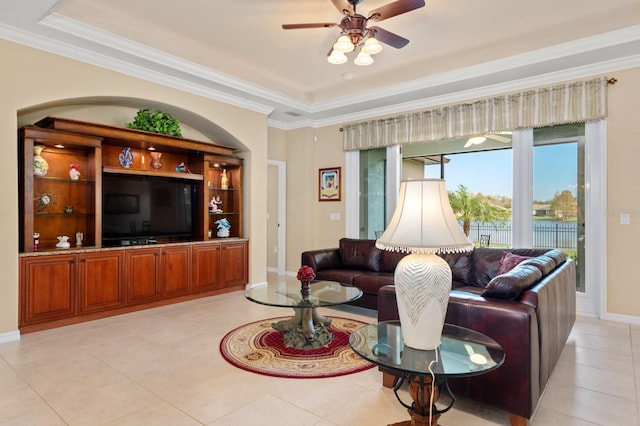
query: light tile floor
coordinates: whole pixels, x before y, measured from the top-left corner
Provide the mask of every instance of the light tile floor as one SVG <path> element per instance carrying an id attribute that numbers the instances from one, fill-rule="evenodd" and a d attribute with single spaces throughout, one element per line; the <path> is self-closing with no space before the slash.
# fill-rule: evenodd
<path id="1" fill-rule="evenodd" d="M 223 360 L 219 352 L 219 342 L 228 331 L 247 322 L 292 314 L 288 309 L 263 306 L 247 301 L 241 291 L 25 335 L 19 341 L 0 344 L 0 425 L 217 425 L 276 425 L 281 426 L 382 425 L 409 418 L 390 389 L 381 387 L 381 377 L 377 369 L 330 379 L 283 379 L 257 375 L 235 368 Z M 640 327 L 580 317 L 547 387 L 532 423 L 536 426 L 595 425 L 639 426 L 637 384 L 640 379 Z M 507 413 L 463 399 L 440 419 L 443 425 L 508 425 Z M 323 310 L 323 314 L 375 321 L 374 312 L 350 307 Z"/>

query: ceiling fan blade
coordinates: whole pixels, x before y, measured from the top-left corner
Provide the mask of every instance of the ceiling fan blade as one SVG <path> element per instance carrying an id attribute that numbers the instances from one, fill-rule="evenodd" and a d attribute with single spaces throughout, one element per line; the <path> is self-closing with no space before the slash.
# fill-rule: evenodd
<path id="1" fill-rule="evenodd" d="M 377 9 L 370 11 L 369 16 L 369 20 L 380 21 L 386 19 L 411 11 L 425 6 L 425 0 L 398 0 L 396 1 L 380 7 Z"/>
<path id="2" fill-rule="evenodd" d="M 354 7 L 346 0 L 331 0 L 334 5 L 342 14 L 347 15 L 354 14 L 355 12 Z"/>
<path id="3" fill-rule="evenodd" d="M 336 23 L 330 23 L 326 22 L 324 23 L 312 23 L 290 24 L 284 24 L 283 23 L 282 28 L 286 30 L 292 29 L 296 29 L 319 28 L 326 28 L 333 27 L 337 25 Z"/>
<path id="4" fill-rule="evenodd" d="M 471 147 L 473 144 L 473 143 L 470 138 L 465 144 L 464 147 L 465 148 Z"/>
<path id="5" fill-rule="evenodd" d="M 405 46 L 409 43 L 409 40 L 398 35 L 394 33 L 388 31 L 376 26 L 372 27 L 369 27 L 369 30 L 375 31 L 375 38 L 379 41 L 384 43 L 388 45 L 399 49 Z"/>
<path id="6" fill-rule="evenodd" d="M 491 139 L 504 143 L 510 143 L 512 142 L 511 139 L 500 135 L 494 134 L 488 134 L 485 136 L 489 139 Z"/>

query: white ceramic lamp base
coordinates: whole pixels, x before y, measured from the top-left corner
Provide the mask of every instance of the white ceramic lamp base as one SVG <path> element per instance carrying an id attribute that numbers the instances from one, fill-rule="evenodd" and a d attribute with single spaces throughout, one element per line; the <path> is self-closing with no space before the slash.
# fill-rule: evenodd
<path id="1" fill-rule="evenodd" d="M 394 274 L 397 302 L 404 344 L 414 349 L 427 350 L 433 350 L 439 346 L 451 289 L 452 275 L 450 267 L 446 261 L 434 254 L 418 254 L 414 253 L 404 257 L 398 264 Z"/>

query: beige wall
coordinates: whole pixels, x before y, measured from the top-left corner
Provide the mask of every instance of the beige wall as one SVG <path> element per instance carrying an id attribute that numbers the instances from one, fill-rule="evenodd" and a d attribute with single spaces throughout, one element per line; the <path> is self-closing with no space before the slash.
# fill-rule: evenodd
<path id="1" fill-rule="evenodd" d="M 619 80 L 616 84 L 609 87 L 608 97 L 609 101 L 609 116 L 607 122 L 607 204 L 606 208 L 607 220 L 607 311 L 614 314 L 640 317 L 640 306 L 637 295 L 638 280 L 635 267 L 638 261 L 640 234 L 640 168 L 637 163 L 640 156 L 640 126 L 638 122 L 640 95 L 640 67 L 635 69 L 611 73 Z M 631 213 L 630 225 L 620 225 L 619 212 Z"/>
<path id="2" fill-rule="evenodd" d="M 232 143 L 242 150 L 241 155 L 245 160 L 245 236 L 249 238 L 250 282 L 260 282 L 266 280 L 266 232 L 264 218 L 266 214 L 267 140 L 267 119 L 264 115 L 156 84 L 12 43 L 0 40 L 0 48 L 3 58 L 0 111 L 0 174 L 3 184 L 4 203 L 0 203 L 0 229 L 5 241 L 0 247 L 0 270 L 4 271 L 0 286 L 0 333 L 15 331 L 17 327 L 18 305 L 18 183 L 16 131 L 18 127 L 18 117 L 25 118 L 61 111 L 60 104 L 72 105 L 61 110 L 72 111 L 79 117 L 95 117 L 97 109 L 87 104 L 94 103 L 100 106 L 105 100 L 138 99 L 147 105 L 171 105 L 184 112 L 187 121 L 198 123 L 214 123 L 209 127 L 224 129 L 229 139 L 218 143 Z M 113 119 L 121 120 L 121 116 L 103 120 L 109 125 Z M 114 109 L 121 113 L 127 109 Z"/>

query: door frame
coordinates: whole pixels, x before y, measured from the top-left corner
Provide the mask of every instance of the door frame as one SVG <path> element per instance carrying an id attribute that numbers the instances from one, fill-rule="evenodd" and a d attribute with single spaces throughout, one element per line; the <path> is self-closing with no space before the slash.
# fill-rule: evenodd
<path id="1" fill-rule="evenodd" d="M 275 160 L 268 160 L 268 167 L 276 167 L 277 171 L 277 189 L 278 193 L 277 214 L 277 255 L 277 266 L 275 270 L 269 269 L 281 276 L 284 276 L 286 272 L 286 162 Z M 268 246 L 266 250 L 270 250 Z"/>

